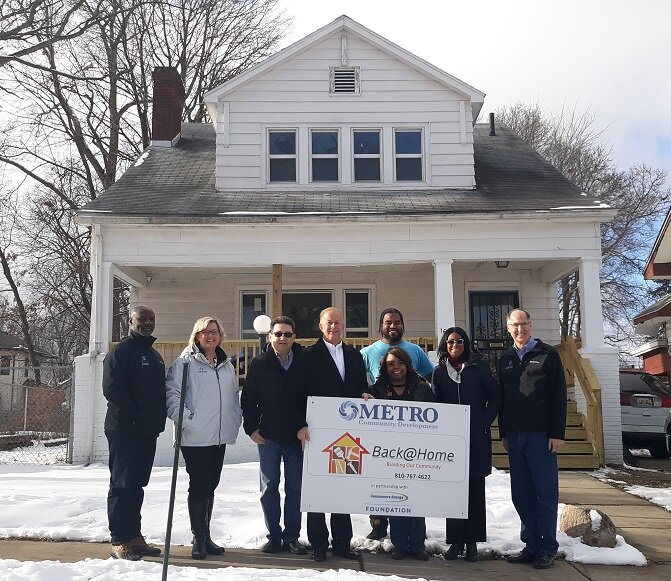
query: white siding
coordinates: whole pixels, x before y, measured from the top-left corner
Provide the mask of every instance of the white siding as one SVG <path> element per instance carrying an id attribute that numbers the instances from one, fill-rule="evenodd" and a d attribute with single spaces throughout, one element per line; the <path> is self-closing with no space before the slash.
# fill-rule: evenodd
<path id="1" fill-rule="evenodd" d="M 329 95 L 329 67 L 341 65 L 341 34 L 337 33 L 305 52 L 250 81 L 224 98 L 230 107 L 228 130 L 229 145 L 224 147 L 223 118 L 218 121 L 216 184 L 219 190 L 254 190 L 264 187 L 275 189 L 301 189 L 305 188 L 344 189 L 351 188 L 349 161 L 342 152 L 350 147 L 341 147 L 343 172 L 341 184 L 309 184 L 306 171 L 299 176 L 299 184 L 268 184 L 266 173 L 266 132 L 270 127 L 295 128 L 301 132 L 298 147 L 299 164 L 309 164 L 307 134 L 307 128 L 341 128 L 341 142 L 349 139 L 352 128 L 375 127 L 383 130 L 383 143 L 391 144 L 391 133 L 395 127 L 411 127 L 421 129 L 425 132 L 424 150 L 426 182 L 394 183 L 391 175 L 392 153 L 388 147 L 382 151 L 387 163 L 383 187 L 415 189 L 419 186 L 469 188 L 474 187 L 472 111 L 469 101 L 465 102 L 465 120 L 461 120 L 460 103 L 465 97 L 388 55 L 352 34 L 348 38 L 349 66 L 361 67 L 361 95 Z M 357 188 L 378 189 L 382 184 L 357 184 Z M 465 140 L 461 142 L 465 124 Z"/>

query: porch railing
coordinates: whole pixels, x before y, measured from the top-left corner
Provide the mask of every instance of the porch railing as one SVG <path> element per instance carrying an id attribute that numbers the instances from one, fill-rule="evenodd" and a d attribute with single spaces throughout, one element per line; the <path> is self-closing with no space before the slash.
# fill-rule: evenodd
<path id="1" fill-rule="evenodd" d="M 237 362 L 235 366 L 238 379 L 246 377 L 247 367 L 252 358 L 259 353 L 259 339 L 247 339 L 245 340 L 226 340 L 222 341 L 222 347 L 230 357 L 236 356 Z M 153 345 L 163 357 L 167 369 L 183 351 L 186 344 L 180 341 L 156 341 Z M 406 341 L 417 344 L 426 352 L 433 350 L 438 346 L 435 337 L 404 337 Z M 359 349 L 371 344 L 379 339 L 366 337 L 364 338 L 346 338 L 345 342 Z M 298 339 L 297 342 L 306 347 L 315 343 L 317 339 Z"/>
<path id="2" fill-rule="evenodd" d="M 590 441 L 598 458 L 600 466 L 605 466 L 605 460 L 601 386 L 590 361 L 582 357 L 578 350 L 579 345 L 573 337 L 568 337 L 556 346 L 563 363 L 567 385 L 575 384 L 574 378 L 577 378 L 586 402 L 586 423 L 585 428 Z"/>

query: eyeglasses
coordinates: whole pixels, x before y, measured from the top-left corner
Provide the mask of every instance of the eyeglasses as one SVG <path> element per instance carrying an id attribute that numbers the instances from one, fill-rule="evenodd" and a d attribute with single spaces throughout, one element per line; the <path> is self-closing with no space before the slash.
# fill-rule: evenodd
<path id="1" fill-rule="evenodd" d="M 464 339 L 459 339 L 455 340 L 447 340 L 447 345 L 451 346 L 456 345 L 463 345 L 464 343 Z"/>
<path id="2" fill-rule="evenodd" d="M 203 330 L 199 332 L 204 336 L 215 336 L 220 335 L 220 331 L 218 330 Z"/>
<path id="3" fill-rule="evenodd" d="M 272 335 L 277 338 L 281 338 L 283 336 L 288 339 L 294 337 L 295 333 L 293 332 L 273 332 Z"/>
<path id="4" fill-rule="evenodd" d="M 530 322 L 523 322 L 521 323 L 508 323 L 508 326 L 517 329 L 524 329 L 530 326 Z"/>

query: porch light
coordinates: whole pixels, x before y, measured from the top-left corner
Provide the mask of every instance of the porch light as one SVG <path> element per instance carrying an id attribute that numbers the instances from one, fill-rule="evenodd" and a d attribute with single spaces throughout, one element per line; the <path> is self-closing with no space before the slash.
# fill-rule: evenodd
<path id="1" fill-rule="evenodd" d="M 253 327 L 255 331 L 259 335 L 260 346 L 261 350 L 265 345 L 267 340 L 267 336 L 270 331 L 271 325 L 271 319 L 267 315 L 263 314 L 256 317 L 253 322 Z"/>
<path id="2" fill-rule="evenodd" d="M 509 261 L 504 261 L 496 260 L 495 263 L 496 267 L 501 269 L 508 268 L 509 264 Z"/>

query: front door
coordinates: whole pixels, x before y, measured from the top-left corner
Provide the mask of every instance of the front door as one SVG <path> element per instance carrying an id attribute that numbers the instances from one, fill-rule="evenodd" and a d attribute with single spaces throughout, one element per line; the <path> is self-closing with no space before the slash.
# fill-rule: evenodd
<path id="1" fill-rule="evenodd" d="M 469 295 L 470 311 L 470 321 L 471 325 L 470 334 L 473 344 L 490 367 L 493 373 L 496 373 L 498 362 L 503 351 L 511 346 L 513 342 L 507 330 L 506 321 L 506 314 L 519 306 L 519 294 L 515 291 L 471 291 Z"/>

